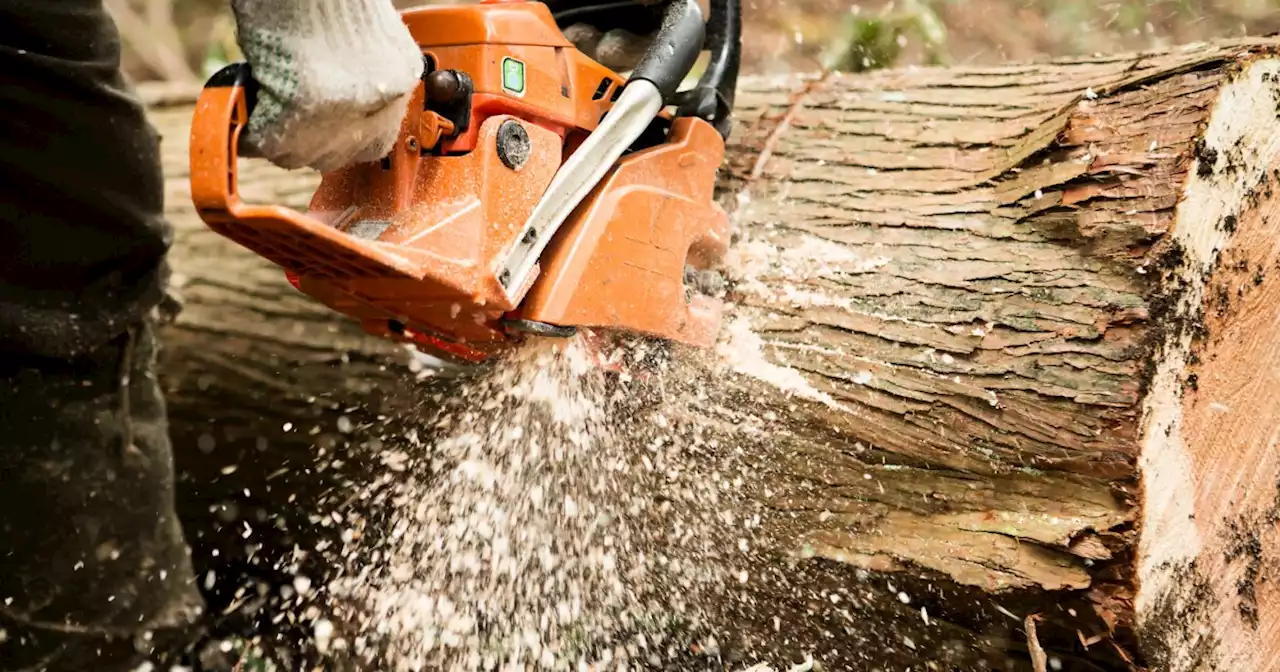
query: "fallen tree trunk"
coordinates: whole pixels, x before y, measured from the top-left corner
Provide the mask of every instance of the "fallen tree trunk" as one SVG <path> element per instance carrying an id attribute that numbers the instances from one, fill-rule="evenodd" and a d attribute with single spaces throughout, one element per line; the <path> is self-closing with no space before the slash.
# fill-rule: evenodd
<path id="1" fill-rule="evenodd" d="M 723 187 L 737 224 L 730 311 L 718 353 L 683 365 L 712 373 L 697 402 L 671 391 L 662 411 L 676 421 L 703 427 L 751 465 L 743 506 L 762 516 L 763 552 L 740 591 L 759 608 L 740 612 L 739 623 L 754 644 L 792 655 L 810 652 L 829 669 L 1051 669 L 1262 670 L 1280 666 L 1280 614 L 1271 574 L 1280 508 L 1280 360 L 1275 343 L 1280 330 L 1280 200 L 1273 193 L 1280 175 L 1280 41 L 1246 41 L 1040 65 L 887 71 L 867 75 L 744 81 Z M 201 228 L 185 191 L 189 95 L 156 96 L 152 113 L 164 137 L 169 209 L 178 231 L 173 256 L 183 311 L 165 333 L 164 374 L 184 482 L 184 515 L 202 569 L 287 573 L 280 563 L 252 563 L 336 533 L 318 516 L 351 477 L 331 463 L 357 435 L 366 442 L 410 424 L 423 399 L 403 351 L 367 337 L 290 289 L 280 273 Z M 316 178 L 249 163 L 241 179 L 246 199 L 304 205 Z M 231 613 L 248 599 L 211 579 L 211 600 Z M 245 548 L 239 532 L 252 520 L 272 522 Z"/>

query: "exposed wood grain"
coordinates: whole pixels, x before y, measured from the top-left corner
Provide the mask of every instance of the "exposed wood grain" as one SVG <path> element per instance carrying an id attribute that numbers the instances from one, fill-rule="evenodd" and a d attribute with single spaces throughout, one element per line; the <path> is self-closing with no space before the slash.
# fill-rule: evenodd
<path id="1" fill-rule="evenodd" d="M 759 642 L 789 652 L 824 651 L 829 669 L 903 668 L 921 662 L 1032 670 L 1022 619 L 1039 613 L 1037 650 L 1087 669 L 1127 669 L 1126 658 L 1187 646 L 1178 630 L 1148 628 L 1143 652 L 1135 635 L 1149 612 L 1135 613 L 1138 532 L 1146 534 L 1139 458 L 1150 441 L 1150 383 L 1169 352 L 1166 335 L 1187 317 L 1171 307 L 1189 294 L 1168 271 L 1181 247 L 1173 243 L 1188 180 L 1206 156 L 1199 141 L 1224 88 L 1246 64 L 1275 51 L 1278 43 L 1253 41 L 1000 68 L 891 71 L 814 81 L 748 78 L 741 88 L 723 191 L 738 208 L 731 310 L 717 357 L 685 362 L 713 385 L 696 386 L 697 402 L 670 391 L 671 418 L 704 428 L 752 464 L 748 507 L 765 518 L 769 550 L 742 591 L 760 607 L 740 620 Z M 348 438 L 333 423 L 342 412 L 372 426 L 401 424 L 421 398 L 399 350 L 370 340 L 292 291 L 273 270 L 202 229 L 187 202 L 185 135 L 191 109 L 170 90 L 152 114 L 162 132 L 169 208 L 177 233 L 173 260 L 186 309 L 167 333 L 166 381 L 189 485 L 188 518 L 209 522 L 209 502 L 248 497 L 264 507 L 292 496 L 298 528 L 280 533 L 286 541 L 308 535 L 307 507 L 330 502 L 345 475 L 316 472 L 315 452 L 340 450 Z M 1234 514 L 1265 540 L 1274 492 L 1273 423 L 1240 421 L 1272 412 L 1264 377 L 1239 376 L 1275 358 L 1261 334 L 1276 323 L 1265 280 L 1208 322 L 1216 368 L 1183 403 L 1181 440 L 1195 460 L 1197 513 L 1219 522 Z M 1200 568 L 1210 594 L 1225 596 L 1242 577 L 1259 581 L 1212 613 L 1254 621 L 1246 638 L 1237 625 L 1196 643 L 1231 661 L 1280 626 L 1251 543 Z M 241 177 L 246 199 L 304 205 L 316 178 L 247 162 Z M 1256 208 L 1237 214 L 1234 248 L 1254 271 L 1274 264 L 1274 207 L 1260 198 Z M 1246 475 L 1260 484 L 1248 498 L 1221 498 Z M 203 563 L 227 533 L 195 542 Z M 788 636 L 769 639 L 775 615 L 788 619 Z M 1214 521 L 1202 533 L 1228 536 L 1232 528 Z M 229 478 L 218 466 L 253 457 Z M 1181 577 L 1170 564 L 1151 576 Z"/>
<path id="2" fill-rule="evenodd" d="M 1177 244 L 1179 262 L 1165 271 L 1178 296 L 1170 298 L 1171 313 L 1177 317 L 1163 335 L 1152 385 L 1142 463 L 1148 493 L 1138 574 L 1144 589 L 1137 604 L 1144 617 L 1152 660 L 1162 669 L 1271 669 L 1280 665 L 1276 594 L 1269 581 L 1275 556 L 1275 527 L 1280 518 L 1280 459 L 1274 447 L 1280 438 L 1277 334 L 1280 329 L 1280 303 L 1266 276 L 1279 262 L 1280 204 L 1274 192 L 1280 172 L 1280 139 L 1255 129 L 1272 125 L 1280 110 L 1280 59 L 1253 62 L 1220 91 L 1216 109 L 1197 143 L 1196 162 L 1186 185 L 1172 238 Z"/>
<path id="3" fill-rule="evenodd" d="M 1210 279 L 1210 311 L 1205 317 L 1205 337 L 1196 351 L 1199 363 L 1189 368 L 1183 406 L 1182 439 L 1192 450 L 1193 470 L 1199 481 L 1193 491 L 1182 495 L 1195 498 L 1195 513 L 1205 545 L 1203 571 L 1222 598 L 1212 618 L 1224 631 L 1249 633 L 1224 642 L 1223 665 L 1257 669 L 1280 668 L 1280 650 L 1270 644 L 1280 638 L 1276 581 L 1276 526 L 1280 519 L 1280 471 L 1275 456 L 1280 445 L 1280 291 L 1274 280 L 1280 267 L 1280 199 L 1267 195 L 1262 204 L 1246 211 L 1231 246 L 1222 253 L 1217 269 Z M 1272 175 L 1264 187 L 1269 193 L 1276 183 Z"/>

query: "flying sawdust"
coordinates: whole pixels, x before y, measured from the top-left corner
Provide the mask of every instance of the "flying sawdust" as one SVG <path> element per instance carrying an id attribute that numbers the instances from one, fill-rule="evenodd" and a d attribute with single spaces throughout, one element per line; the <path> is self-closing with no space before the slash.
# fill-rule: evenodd
<path id="1" fill-rule="evenodd" d="M 571 670 L 658 669 L 689 656 L 689 642 L 673 633 L 698 624 L 704 615 L 698 596 L 718 593 L 733 570 L 719 555 L 732 546 L 718 539 L 718 489 L 700 481 L 706 473 L 689 467 L 691 440 L 677 435 L 661 415 L 633 396 L 625 378 L 612 386 L 580 341 L 527 347 L 487 372 L 457 386 L 457 396 L 440 399 L 424 429 L 427 441 L 410 434 L 407 445 L 383 455 L 386 472 L 361 494 L 365 510 L 382 512 L 380 518 L 356 521 L 343 551 L 345 571 L 326 587 L 330 619 L 318 622 L 317 644 L 365 670 Z M 715 644 L 701 643 L 703 653 L 715 653 Z M 643 348 L 627 351 L 639 359 L 647 357 Z M 687 659 L 675 669 L 694 669 Z"/>

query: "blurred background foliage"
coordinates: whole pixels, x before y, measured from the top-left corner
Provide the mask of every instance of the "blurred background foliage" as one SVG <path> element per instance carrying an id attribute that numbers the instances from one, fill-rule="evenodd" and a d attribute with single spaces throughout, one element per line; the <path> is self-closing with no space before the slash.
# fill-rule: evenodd
<path id="1" fill-rule="evenodd" d="M 1222 37 L 1280 33 L 1280 0 L 922 0 L 744 0 L 747 38 L 744 45 L 744 69 L 750 73 L 775 74 L 829 67 L 850 72 L 895 65 L 964 63 L 985 64 L 1151 48 Z M 125 68 L 135 80 L 200 81 L 218 65 L 238 58 L 228 0 L 106 0 L 126 43 Z M 419 0 L 395 0 L 401 9 L 430 3 Z"/>

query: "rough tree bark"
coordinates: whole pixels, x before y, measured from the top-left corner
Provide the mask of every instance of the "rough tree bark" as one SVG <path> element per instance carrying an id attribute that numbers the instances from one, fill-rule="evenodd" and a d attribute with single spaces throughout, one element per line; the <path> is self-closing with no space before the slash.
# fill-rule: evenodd
<path id="1" fill-rule="evenodd" d="M 1260 670 L 1280 668 L 1280 611 L 1275 590 L 1275 524 L 1280 518 L 1280 284 L 1280 134 L 1280 42 L 1256 40 L 1018 66 L 884 71 L 867 75 L 744 81 L 723 188 L 737 223 L 731 309 L 718 355 L 696 365 L 720 369 L 699 405 L 671 402 L 670 415 L 707 426 L 757 466 L 747 493 L 764 518 L 772 557 L 744 587 L 761 609 L 741 616 L 746 630 L 791 656 L 811 651 L 830 669 L 1050 669 Z M 336 421 L 391 428 L 418 402 L 402 350 L 370 339 L 293 291 L 278 272 L 204 230 L 190 209 L 185 179 L 189 97 L 169 95 L 152 107 L 164 141 L 169 206 L 177 231 L 173 259 L 183 311 L 165 333 L 165 379 L 186 491 L 183 506 L 201 569 L 246 572 L 246 555 L 268 555 L 325 532 L 309 507 L 332 496 L 342 479 L 314 466 L 348 440 Z M 242 177 L 246 198 L 304 204 L 316 177 L 249 164 Z M 247 519 L 274 520 L 277 535 L 245 548 L 227 507 Z M 215 607 L 246 601 L 217 584 Z"/>

